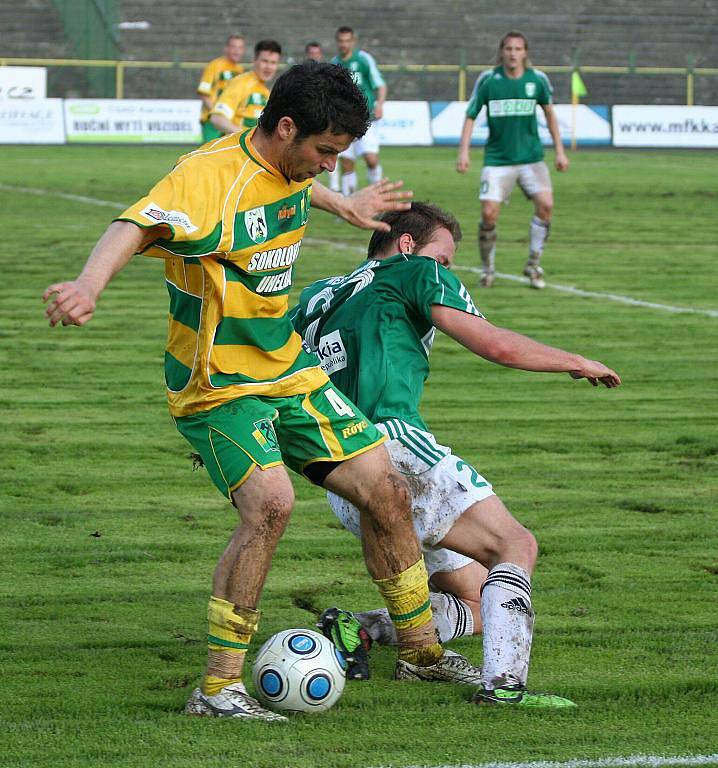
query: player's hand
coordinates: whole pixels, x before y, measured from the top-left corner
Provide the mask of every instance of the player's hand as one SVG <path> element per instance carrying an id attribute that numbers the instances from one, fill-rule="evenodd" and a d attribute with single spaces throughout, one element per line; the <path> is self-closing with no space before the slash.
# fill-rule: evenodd
<path id="1" fill-rule="evenodd" d="M 375 217 L 384 212 L 409 210 L 411 204 L 410 200 L 413 196 L 413 191 L 400 191 L 404 181 L 391 182 L 387 179 L 383 179 L 358 191 L 344 199 L 345 203 L 342 215 L 345 220 L 359 228 L 386 231 L 390 231 L 390 226 L 383 222 L 377 221 Z"/>
<path id="2" fill-rule="evenodd" d="M 470 161 L 469 154 L 464 152 L 460 152 L 457 159 L 456 168 L 457 172 L 462 173 L 466 173 L 469 169 L 470 165 Z"/>
<path id="3" fill-rule="evenodd" d="M 70 325 L 82 326 L 92 318 L 96 305 L 96 298 L 87 287 L 78 281 L 71 281 L 50 285 L 45 291 L 42 298 L 43 302 L 50 302 L 45 311 L 45 315 L 53 327 L 60 322 L 65 326 Z"/>
<path id="4" fill-rule="evenodd" d="M 555 161 L 555 167 L 557 171 L 562 172 L 568 170 L 569 166 L 569 161 L 568 157 L 564 154 L 557 154 Z"/>
<path id="5" fill-rule="evenodd" d="M 383 115 L 383 103 L 376 102 L 374 106 L 374 119 L 378 121 L 382 119 Z"/>
<path id="6" fill-rule="evenodd" d="M 579 370 L 570 371 L 570 376 L 574 379 L 586 378 L 594 387 L 600 383 L 609 388 L 613 388 L 621 385 L 621 380 L 618 374 L 614 371 L 598 361 L 586 360 L 585 358 Z"/>

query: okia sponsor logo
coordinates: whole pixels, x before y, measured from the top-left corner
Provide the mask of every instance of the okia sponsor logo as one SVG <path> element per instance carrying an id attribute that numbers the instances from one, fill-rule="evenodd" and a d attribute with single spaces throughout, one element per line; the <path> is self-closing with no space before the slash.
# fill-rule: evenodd
<path id="1" fill-rule="evenodd" d="M 365 420 L 361 420 L 363 421 L 353 423 L 347 427 L 342 430 L 342 435 L 345 439 L 351 436 L 361 432 L 367 428 L 368 424 Z"/>
<path id="2" fill-rule="evenodd" d="M 334 373 L 347 367 L 347 354 L 339 330 L 336 330 L 326 335 L 321 337 L 316 351 L 320 361 L 321 368 L 329 375 Z"/>
<path id="3" fill-rule="evenodd" d="M 264 206 L 259 207 L 246 211 L 244 215 L 245 226 L 250 238 L 256 243 L 261 243 L 266 241 L 268 232 L 265 213 Z"/>
<path id="4" fill-rule="evenodd" d="M 290 266 L 298 259 L 302 240 L 285 247 L 258 252 L 254 253 L 250 259 L 247 268 L 248 271 L 259 271 Z"/>
<path id="5" fill-rule="evenodd" d="M 163 223 L 171 225 L 178 225 L 183 227 L 188 234 L 197 231 L 198 228 L 194 225 L 186 214 L 182 212 L 173 210 L 167 211 L 156 204 L 151 202 L 139 213 L 155 223 Z"/>
<path id="6" fill-rule="evenodd" d="M 274 293 L 285 290 L 291 286 L 292 280 L 292 269 L 290 268 L 281 273 L 264 276 L 260 281 L 255 292 L 261 294 Z"/>
<path id="7" fill-rule="evenodd" d="M 531 115 L 535 112 L 536 104 L 535 99 L 506 99 L 489 100 L 488 107 L 489 116 L 494 117 L 499 117 L 519 115 Z"/>

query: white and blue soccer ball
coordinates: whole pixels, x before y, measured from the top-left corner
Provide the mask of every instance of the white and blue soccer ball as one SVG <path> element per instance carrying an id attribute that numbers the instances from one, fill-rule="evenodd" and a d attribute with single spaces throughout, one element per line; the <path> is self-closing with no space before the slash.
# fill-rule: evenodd
<path id="1" fill-rule="evenodd" d="M 339 700 L 345 685 L 345 661 L 332 642 L 319 633 L 305 629 L 287 629 L 272 636 L 260 648 L 254 661 L 252 675 L 258 698 L 267 706 L 276 710 L 307 712 L 319 712 L 327 710 Z"/>

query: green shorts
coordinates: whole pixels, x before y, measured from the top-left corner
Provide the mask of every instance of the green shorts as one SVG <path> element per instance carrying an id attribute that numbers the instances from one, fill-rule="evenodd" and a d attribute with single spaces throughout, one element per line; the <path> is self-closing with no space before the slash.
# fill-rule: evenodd
<path id="1" fill-rule="evenodd" d="M 201 123 L 202 135 L 202 139 L 203 143 L 222 137 L 224 134 L 220 131 L 208 120 L 207 122 Z"/>
<path id="2" fill-rule="evenodd" d="M 203 412 L 175 419 L 177 428 L 199 454 L 216 487 L 230 499 L 233 490 L 240 486 L 256 466 L 262 469 L 284 464 L 302 475 L 307 466 L 316 462 L 334 462 L 347 460 L 382 443 L 386 438 L 366 417 L 331 384 L 327 384 L 307 394 L 277 398 L 258 396 L 245 396 Z"/>

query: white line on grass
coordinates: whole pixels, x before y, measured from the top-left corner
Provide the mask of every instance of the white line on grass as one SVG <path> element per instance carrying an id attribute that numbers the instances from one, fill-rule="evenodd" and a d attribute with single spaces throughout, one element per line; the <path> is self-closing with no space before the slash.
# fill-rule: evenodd
<path id="1" fill-rule="evenodd" d="M 718 310 L 701 309 L 669 305 L 645 301 L 622 295 L 590 291 L 570 286 L 552 283 L 547 283 L 546 288 L 583 297 L 602 299 L 629 305 L 673 313 L 695 314 L 718 318 Z M 75 202 L 113 208 L 119 211 L 127 206 L 123 203 L 110 201 L 53 190 L 0 184 L 0 190 L 15 192 L 45 197 L 51 196 Z M 310 238 L 304 238 L 307 244 L 325 245 L 338 250 L 348 250 L 362 254 L 365 253 L 365 249 L 359 246 L 322 239 Z M 505 273 L 496 272 L 497 277 L 506 280 L 527 284 L 527 278 Z M 466 271 L 480 274 L 481 270 L 477 267 L 457 265 L 453 268 L 458 271 Z"/>
<path id="2" fill-rule="evenodd" d="M 710 755 L 671 756 L 635 755 L 623 757 L 601 758 L 592 760 L 544 761 L 470 764 L 435 766 L 430 768 L 660 768 L 664 766 L 701 766 L 718 765 L 718 754 Z M 412 766 L 409 768 L 421 768 L 418 766 Z"/>
<path id="3" fill-rule="evenodd" d="M 615 294 L 589 291 L 570 286 L 553 283 L 546 283 L 546 287 L 558 291 L 589 298 L 597 298 L 645 308 L 674 313 L 687 313 L 698 314 L 713 317 L 718 317 L 718 310 L 702 309 L 661 304 L 632 298 L 632 297 Z M 358 246 L 338 243 L 323 239 L 305 238 L 305 242 L 309 244 L 325 245 L 341 250 L 349 250 L 365 254 L 365 249 Z M 497 277 L 506 280 L 528 284 L 528 278 L 506 273 L 496 272 Z M 474 266 L 456 265 L 452 268 L 457 271 L 466 271 L 481 274 L 482 270 Z"/>

